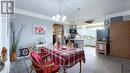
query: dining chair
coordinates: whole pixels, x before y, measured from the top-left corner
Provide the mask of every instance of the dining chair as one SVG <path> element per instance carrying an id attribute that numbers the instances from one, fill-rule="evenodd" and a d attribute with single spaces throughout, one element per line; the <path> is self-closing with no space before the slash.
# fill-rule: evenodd
<path id="1" fill-rule="evenodd" d="M 47 55 L 47 57 L 45 59 L 46 62 L 50 60 L 51 60 L 51 56 L 49 51 L 45 48 L 44 47 L 40 49 L 40 53 L 39 54 L 40 56 Z"/>
<path id="2" fill-rule="evenodd" d="M 33 50 L 30 54 L 31 62 L 32 60 L 32 65 L 34 69 L 36 72 L 37 73 L 58 73 L 58 72 L 60 68 L 60 66 L 54 63 L 52 60 L 50 61 L 45 62 L 44 59 L 47 57 L 45 56 L 42 57 L 40 56 L 34 51 Z"/>
<path id="3" fill-rule="evenodd" d="M 49 54 L 49 51 L 45 48 L 41 48 L 40 51 L 41 55 Z"/>

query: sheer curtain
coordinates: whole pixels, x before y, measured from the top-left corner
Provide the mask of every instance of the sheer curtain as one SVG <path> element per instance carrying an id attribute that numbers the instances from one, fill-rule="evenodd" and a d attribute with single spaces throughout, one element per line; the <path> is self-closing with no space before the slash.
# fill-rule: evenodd
<path id="1" fill-rule="evenodd" d="M 0 52 L 2 48 L 2 18 L 0 14 Z"/>
<path id="2" fill-rule="evenodd" d="M 0 52 L 2 49 L 2 16 L 1 11 L 0 12 Z M 0 10 L 1 10 L 1 0 L 0 2 Z"/>

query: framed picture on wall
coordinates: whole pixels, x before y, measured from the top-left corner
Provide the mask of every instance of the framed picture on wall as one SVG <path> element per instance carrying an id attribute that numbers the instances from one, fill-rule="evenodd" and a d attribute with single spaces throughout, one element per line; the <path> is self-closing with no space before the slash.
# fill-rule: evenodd
<path id="1" fill-rule="evenodd" d="M 46 29 L 44 25 L 33 25 L 33 34 L 38 35 L 42 35 L 46 33 Z"/>

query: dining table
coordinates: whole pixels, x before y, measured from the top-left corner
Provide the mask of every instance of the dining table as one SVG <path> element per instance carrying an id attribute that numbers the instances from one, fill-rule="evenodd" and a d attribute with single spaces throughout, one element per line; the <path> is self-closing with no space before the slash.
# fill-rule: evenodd
<path id="1" fill-rule="evenodd" d="M 67 69 L 77 64 L 78 63 L 80 63 L 80 72 L 79 73 L 83 72 L 81 71 L 82 67 L 82 62 L 85 63 L 85 56 L 84 49 L 78 48 L 69 48 L 66 46 L 59 47 L 52 45 L 45 45 L 40 49 L 45 50 L 43 51 L 49 53 L 54 62 L 54 63 L 58 64 L 62 67 L 64 71 L 62 72 L 67 73 Z"/>

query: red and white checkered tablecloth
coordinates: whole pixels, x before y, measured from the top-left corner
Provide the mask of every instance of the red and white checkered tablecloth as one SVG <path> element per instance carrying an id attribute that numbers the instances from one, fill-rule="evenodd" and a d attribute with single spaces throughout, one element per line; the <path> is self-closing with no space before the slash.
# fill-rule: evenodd
<path id="1" fill-rule="evenodd" d="M 51 54 L 53 55 L 53 59 L 55 63 L 68 67 L 71 67 L 81 61 L 83 61 L 85 64 L 85 56 L 83 48 L 82 50 L 80 49 L 73 48 L 75 49 L 70 49 L 62 50 L 52 51 Z"/>
<path id="2" fill-rule="evenodd" d="M 76 48 L 70 49 L 66 48 L 64 51 L 62 48 L 57 48 L 53 46 L 45 46 L 44 49 L 45 50 L 49 52 L 53 58 L 54 62 L 67 68 L 71 67 L 81 61 L 83 61 L 85 64 L 85 57 L 84 50 L 82 49 Z"/>

